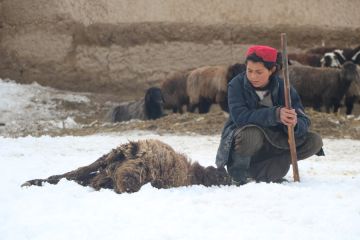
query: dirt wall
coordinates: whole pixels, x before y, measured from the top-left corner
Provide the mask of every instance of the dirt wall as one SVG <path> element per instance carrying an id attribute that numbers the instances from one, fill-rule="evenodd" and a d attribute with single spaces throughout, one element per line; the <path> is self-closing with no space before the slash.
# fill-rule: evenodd
<path id="1" fill-rule="evenodd" d="M 208 64 L 228 64 L 243 60 L 244 50 L 251 44 L 269 44 L 279 48 L 281 32 L 288 32 L 289 50 L 298 50 L 322 45 L 333 46 L 354 46 L 359 44 L 360 34 L 360 5 L 357 0 L 337 1 L 333 0 L 303 1 L 291 0 L 252 1 L 242 0 L 181 0 L 60 0 L 1 0 L 0 5 L 0 78 L 9 78 L 26 83 L 36 81 L 41 84 L 66 89 L 80 91 L 109 92 L 129 96 L 141 94 L 146 87 L 158 84 L 166 75 L 175 71 L 192 68 Z"/>

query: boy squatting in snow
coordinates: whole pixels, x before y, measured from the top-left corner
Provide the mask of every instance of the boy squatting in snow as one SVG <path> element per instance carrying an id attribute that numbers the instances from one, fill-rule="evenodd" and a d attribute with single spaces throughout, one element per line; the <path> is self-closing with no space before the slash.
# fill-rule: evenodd
<path id="1" fill-rule="evenodd" d="M 224 126 L 216 158 L 216 166 L 221 167 L 226 166 L 234 184 L 239 185 L 247 183 L 250 179 L 267 182 L 282 182 L 290 167 L 291 158 L 288 141 L 287 127 L 293 125 L 297 152 L 297 159 L 302 160 L 315 154 L 320 156 L 324 154 L 322 148 L 323 144 L 321 138 L 318 134 L 308 131 L 310 120 L 305 113 L 300 98 L 295 89 L 291 87 L 290 92 L 292 109 L 285 108 L 284 83 L 277 73 L 281 68 L 282 56 L 273 47 L 256 45 L 248 48 L 246 55 L 246 72 L 240 74 L 230 81 L 228 89 L 229 118 Z"/>

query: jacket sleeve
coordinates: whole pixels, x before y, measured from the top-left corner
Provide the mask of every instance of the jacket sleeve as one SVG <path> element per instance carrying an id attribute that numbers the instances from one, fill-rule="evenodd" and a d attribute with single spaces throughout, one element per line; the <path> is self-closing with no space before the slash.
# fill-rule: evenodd
<path id="1" fill-rule="evenodd" d="M 300 137 L 307 133 L 309 126 L 310 128 L 311 122 L 309 118 L 305 113 L 304 108 L 302 104 L 299 96 L 295 88 L 291 87 L 290 89 L 291 101 L 292 108 L 297 112 L 297 124 L 294 129 L 294 133 L 295 137 Z"/>
<path id="2" fill-rule="evenodd" d="M 249 109 L 247 101 L 255 101 L 245 97 L 244 91 L 241 87 L 239 79 L 235 77 L 230 83 L 228 89 L 228 95 L 229 113 L 232 120 L 235 124 L 239 127 L 249 124 L 254 124 L 263 127 L 267 127 L 274 126 L 278 125 L 276 114 L 276 106 L 267 108 L 253 109 Z"/>

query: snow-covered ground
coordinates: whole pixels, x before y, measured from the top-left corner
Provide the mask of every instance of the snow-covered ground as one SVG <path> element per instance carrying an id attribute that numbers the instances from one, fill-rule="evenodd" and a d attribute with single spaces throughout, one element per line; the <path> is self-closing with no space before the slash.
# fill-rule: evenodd
<path id="1" fill-rule="evenodd" d="M 326 157 L 312 157 L 299 163 L 301 182 L 280 184 L 251 183 L 240 187 L 231 186 L 213 187 L 194 186 L 159 190 L 146 184 L 138 193 L 120 195 L 110 190 L 95 191 L 66 180 L 60 181 L 58 185 L 47 184 L 43 187 L 20 188 L 20 184 L 27 180 L 62 173 L 90 163 L 116 146 L 129 140 L 155 138 L 170 144 L 175 150 L 187 154 L 192 160 L 197 160 L 203 165 L 214 165 L 214 159 L 220 136 L 161 136 L 148 133 L 133 132 L 115 135 L 96 135 L 84 137 L 50 137 L 0 138 L 0 146 L 2 173 L 0 177 L 1 186 L 0 205 L 0 239 L 7 239 L 188 239 L 355 239 L 360 239 L 360 141 L 346 140 L 325 140 Z M 286 178 L 292 180 L 291 170 Z"/>
<path id="2" fill-rule="evenodd" d="M 1 113 L 0 118 L 0 123 L 6 123 L 6 128 L 14 129 L 14 131 L 21 131 L 34 125 L 39 125 L 42 123 L 47 122 L 49 127 L 55 127 L 59 128 L 66 127 L 76 127 L 76 124 L 73 119 L 70 112 L 59 111 L 57 107 L 60 101 L 67 101 L 76 104 L 91 102 L 86 96 L 78 94 L 69 94 L 68 92 L 56 90 L 52 88 L 40 86 L 38 83 L 28 84 L 19 84 L 9 80 L 0 80 L 0 94 L 1 98 L 0 105 L 0 109 Z"/>
<path id="3" fill-rule="evenodd" d="M 94 94 L 65 91 L 39 85 L 35 82 L 31 84 L 20 84 L 8 79 L 4 80 L 0 79 L 0 136 L 22 136 L 31 133 L 40 133 L 53 131 L 58 132 L 65 129 L 75 129 L 80 128 L 84 125 L 76 118 L 86 119 L 95 115 L 100 108 L 106 109 L 112 106 L 110 102 L 100 106 L 98 102 L 93 101 Z"/>
<path id="4" fill-rule="evenodd" d="M 286 176 L 290 183 L 278 184 L 252 183 L 239 187 L 234 186 L 212 187 L 195 186 L 158 190 L 146 184 L 139 192 L 131 194 L 117 194 L 110 190 L 95 191 L 81 186 L 71 181 L 63 180 L 56 185 L 47 184 L 42 187 L 20 188 L 21 183 L 34 178 L 42 178 L 72 170 L 90 163 L 120 144 L 125 143 L 129 140 L 156 138 L 171 145 L 174 149 L 185 154 L 205 166 L 214 165 L 214 159 L 221 136 L 193 136 L 157 135 L 153 133 L 136 131 L 79 137 L 70 136 L 62 137 L 35 137 L 11 138 L 0 133 L 0 164 L 1 168 L 0 181 L 1 186 L 0 203 L 0 239 L 9 240 L 37 239 L 41 240 L 58 239 L 184 239 L 287 239 L 360 239 L 360 141 L 340 139 L 324 139 L 325 158 L 314 156 L 299 163 L 301 183 L 292 183 L 292 171 Z M 66 112 L 58 113 L 51 99 L 58 99 L 78 103 L 87 102 L 86 96 L 62 94 L 58 95 L 53 90 L 36 85 L 22 85 L 0 79 L 0 122 L 6 122 L 5 128 L 12 126 L 14 131 L 21 131 L 28 125 L 42 121 L 58 123 L 67 119 Z"/>

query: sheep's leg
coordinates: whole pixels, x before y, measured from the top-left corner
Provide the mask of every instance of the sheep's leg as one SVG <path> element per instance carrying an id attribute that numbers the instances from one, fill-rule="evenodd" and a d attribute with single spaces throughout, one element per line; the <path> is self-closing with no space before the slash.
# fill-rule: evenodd
<path id="1" fill-rule="evenodd" d="M 100 172 L 93 178 L 92 178 L 89 184 L 91 187 L 97 190 L 99 190 L 102 188 L 111 189 L 115 188 L 114 187 L 113 179 L 109 176 L 108 171 L 104 170 Z"/>
<path id="2" fill-rule="evenodd" d="M 345 98 L 346 114 L 349 115 L 352 113 L 354 105 L 354 103 L 356 99 L 356 97 L 354 96 L 350 96 L 352 97 L 347 97 Z"/>
<path id="3" fill-rule="evenodd" d="M 91 173 L 87 175 L 73 176 L 74 172 L 76 172 L 76 170 L 74 171 L 59 175 L 54 175 L 49 177 L 45 179 L 35 179 L 27 181 L 21 185 L 21 187 L 34 185 L 37 186 L 42 186 L 44 182 L 45 183 L 56 184 L 62 179 L 65 178 L 69 180 L 73 180 L 80 184 L 80 185 L 87 186 L 90 182 L 92 178 L 96 176 L 96 173 Z"/>
<path id="4" fill-rule="evenodd" d="M 178 107 L 173 107 L 172 109 L 173 113 L 177 113 L 178 111 Z"/>
<path id="5" fill-rule="evenodd" d="M 231 177 L 230 176 L 225 169 L 226 168 L 216 168 L 212 166 L 206 167 L 206 168 L 200 165 L 200 164 L 196 162 L 191 165 L 190 172 L 190 183 L 193 185 L 198 185 L 200 184 L 205 186 L 222 185 L 230 185 L 231 181 Z"/>
<path id="6" fill-rule="evenodd" d="M 330 106 L 326 106 L 325 109 L 326 113 L 330 113 Z"/>
<path id="7" fill-rule="evenodd" d="M 334 105 L 334 109 L 333 112 L 337 114 L 338 114 L 340 110 L 340 106 L 341 106 L 339 101 L 336 102 L 332 105 Z"/>
<path id="8" fill-rule="evenodd" d="M 52 184 L 57 184 L 61 179 L 65 178 L 68 180 L 72 180 L 84 186 L 88 186 L 91 182 L 93 178 L 97 176 L 98 173 L 108 165 L 108 164 L 121 159 L 121 153 L 116 150 L 112 150 L 109 154 L 104 155 L 100 158 L 91 164 L 87 166 L 81 167 L 75 170 L 59 175 L 54 175 L 49 177 L 45 179 L 39 179 L 29 180 L 20 186 L 32 186 L 30 185 L 42 186 L 42 184 L 46 182 Z"/>
<path id="9" fill-rule="evenodd" d="M 228 99 L 227 93 L 225 92 L 220 91 L 219 94 L 218 92 L 215 98 L 215 102 L 219 104 L 222 110 L 226 112 L 229 112 L 228 103 L 227 99 Z"/>
<path id="10" fill-rule="evenodd" d="M 194 113 L 196 108 L 198 107 L 198 104 L 196 103 L 197 104 L 193 103 L 191 104 L 189 104 L 188 111 L 192 113 Z"/>
<path id="11" fill-rule="evenodd" d="M 321 112 L 321 102 L 314 102 L 313 105 L 313 109 L 316 111 Z"/>
<path id="12" fill-rule="evenodd" d="M 227 100 L 219 102 L 219 104 L 222 110 L 226 112 L 229 112 L 229 109 Z"/>
<path id="13" fill-rule="evenodd" d="M 186 108 L 185 106 L 187 112 L 189 112 L 190 107 L 189 103 L 185 104 Z"/>
<path id="14" fill-rule="evenodd" d="M 177 107 L 179 113 L 182 114 L 184 113 L 183 108 L 184 107 L 180 104 L 178 104 Z"/>
<path id="15" fill-rule="evenodd" d="M 212 104 L 210 100 L 209 99 L 201 98 L 199 102 L 199 112 L 200 114 L 204 113 L 208 113 Z"/>
<path id="16" fill-rule="evenodd" d="M 82 167 L 72 171 L 59 175 L 54 175 L 49 177 L 45 179 L 38 179 L 30 180 L 21 185 L 22 187 L 25 186 L 32 186 L 30 185 L 42 186 L 43 184 L 44 183 L 57 184 L 61 179 L 66 178 L 67 180 L 71 180 L 75 181 L 81 185 L 85 186 L 89 185 L 89 184 L 93 177 L 95 177 L 100 166 L 99 166 L 98 162 L 94 162 L 96 163 L 93 163 L 88 166 Z"/>

